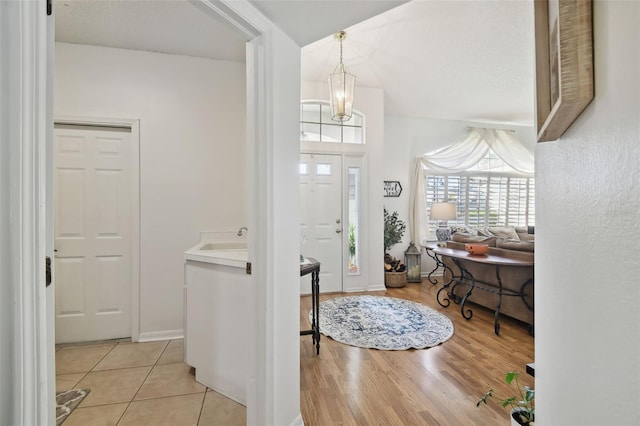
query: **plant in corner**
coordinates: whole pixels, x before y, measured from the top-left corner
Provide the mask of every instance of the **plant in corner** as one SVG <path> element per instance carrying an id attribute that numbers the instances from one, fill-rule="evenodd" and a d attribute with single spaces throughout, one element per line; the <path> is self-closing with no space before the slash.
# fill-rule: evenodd
<path id="1" fill-rule="evenodd" d="M 405 223 L 398 218 L 398 213 L 397 211 L 390 214 L 386 208 L 384 208 L 384 248 L 385 254 L 394 245 L 400 242 L 404 234 L 406 227 Z"/>
<path id="2" fill-rule="evenodd" d="M 384 207 L 384 237 L 385 285 L 388 287 L 404 287 L 406 284 L 406 268 L 403 262 L 399 260 L 387 253 L 392 246 L 400 242 L 405 231 L 406 227 L 405 222 L 398 218 L 398 212 L 389 213 Z M 404 273 L 400 276 L 394 276 L 393 273 Z"/>
<path id="3" fill-rule="evenodd" d="M 502 399 L 494 395 L 494 390 L 490 389 L 476 404 L 478 408 L 482 402 L 486 404 L 489 398 L 495 398 L 500 405 L 511 408 L 511 418 L 520 425 L 534 426 L 534 401 L 535 391 L 528 386 L 520 386 L 518 381 L 519 373 L 513 371 L 505 373 L 505 382 L 510 385 L 514 382 L 518 391 L 518 395 L 509 397 Z"/>

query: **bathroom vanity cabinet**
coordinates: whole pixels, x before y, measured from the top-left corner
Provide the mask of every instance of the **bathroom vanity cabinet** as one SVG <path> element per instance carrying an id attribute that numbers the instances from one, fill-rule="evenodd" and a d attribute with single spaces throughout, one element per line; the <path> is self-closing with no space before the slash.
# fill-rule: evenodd
<path id="1" fill-rule="evenodd" d="M 248 345 L 246 336 L 248 328 L 248 295 L 249 277 L 246 273 L 247 249 L 216 249 L 215 244 L 207 246 L 201 244 L 184 253 L 185 269 L 184 299 L 185 303 L 185 362 L 195 368 L 196 381 L 244 405 L 247 401 L 248 359 Z M 204 251 L 202 247 L 214 247 Z"/>

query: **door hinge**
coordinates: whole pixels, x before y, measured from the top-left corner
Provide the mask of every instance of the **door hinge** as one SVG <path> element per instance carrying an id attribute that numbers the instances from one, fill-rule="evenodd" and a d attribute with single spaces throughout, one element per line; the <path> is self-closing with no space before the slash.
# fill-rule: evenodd
<path id="1" fill-rule="evenodd" d="M 45 286 L 47 287 L 51 284 L 52 280 L 51 259 L 49 256 L 46 256 L 45 263 L 45 276 L 46 274 Z"/>
<path id="2" fill-rule="evenodd" d="M 52 0 L 46 0 L 46 6 L 47 16 L 51 16 L 52 14 L 53 5 L 52 4 Z"/>
<path id="3" fill-rule="evenodd" d="M 246 265 L 246 273 L 247 275 L 251 275 L 252 273 L 252 266 L 251 262 L 247 262 Z"/>

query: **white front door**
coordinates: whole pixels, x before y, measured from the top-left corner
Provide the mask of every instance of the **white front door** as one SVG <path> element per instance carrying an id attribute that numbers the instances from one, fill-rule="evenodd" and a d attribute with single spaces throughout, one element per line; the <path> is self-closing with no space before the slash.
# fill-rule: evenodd
<path id="1" fill-rule="evenodd" d="M 341 155 L 301 154 L 300 159 L 300 213 L 301 255 L 314 258 L 321 263 L 320 272 L 320 291 L 324 293 L 342 291 L 342 242 L 343 234 L 342 211 L 342 180 Z M 301 278 L 301 294 L 309 294 L 311 290 L 309 276 Z"/>
<path id="2" fill-rule="evenodd" d="M 131 129 L 82 126 L 56 125 L 54 140 L 54 213 L 56 312 L 56 343 L 87 341 L 127 337 L 131 336 L 131 154 Z"/>

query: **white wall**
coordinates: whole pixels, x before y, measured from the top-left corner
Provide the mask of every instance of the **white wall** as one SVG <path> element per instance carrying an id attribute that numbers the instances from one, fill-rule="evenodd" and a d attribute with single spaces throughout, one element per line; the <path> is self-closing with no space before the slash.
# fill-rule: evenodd
<path id="1" fill-rule="evenodd" d="M 535 133 L 533 127 L 498 125 L 494 123 L 485 123 L 396 116 L 385 116 L 384 172 L 384 180 L 400 181 L 403 189 L 401 196 L 396 198 L 390 197 L 384 198 L 384 204 L 390 212 L 398 211 L 399 217 L 407 223 L 407 228 L 403 240 L 392 248 L 389 253 L 403 260 L 405 252 L 411 239 L 408 223 L 410 185 L 415 157 L 457 142 L 466 136 L 469 127 L 504 128 L 514 130 L 516 138 L 527 148 L 533 152 L 535 148 Z M 431 271 L 435 264 L 423 253 L 421 271 L 423 275 Z M 413 242 L 418 246 L 419 242 Z"/>
<path id="2" fill-rule="evenodd" d="M 182 302 L 183 268 L 182 253 L 198 241 L 200 231 L 237 229 L 247 222 L 245 119 L 246 113 L 245 86 L 245 67 L 243 63 L 90 46 L 56 43 L 55 96 L 55 114 L 91 117 L 113 117 L 140 120 L 140 192 L 141 198 L 140 337 L 181 335 L 183 326 Z"/>
<path id="3" fill-rule="evenodd" d="M 640 230 L 640 56 L 638 45 L 640 41 L 640 3 L 624 1 L 594 1 L 595 100 L 559 141 L 538 144 L 536 156 L 536 377 L 537 423 L 547 425 L 637 425 L 640 415 Z"/>
<path id="4" fill-rule="evenodd" d="M 384 254 L 383 245 L 383 198 L 382 194 L 384 161 L 383 155 L 385 142 L 384 135 L 385 122 L 384 117 L 384 94 L 382 89 L 362 87 L 357 87 L 354 102 L 354 108 L 366 116 L 365 144 L 334 144 L 307 142 L 301 143 L 301 149 L 316 152 L 366 152 L 367 170 L 368 175 L 367 182 L 367 205 L 363 207 L 364 220 L 367 221 L 368 231 L 361 235 L 363 245 L 367 247 L 368 267 L 360 282 L 355 281 L 343 290 L 348 291 L 367 291 L 384 289 L 383 258 Z M 328 100 L 328 90 L 327 83 L 303 82 L 301 86 L 301 100 Z"/>
<path id="5" fill-rule="evenodd" d="M 11 126 L 10 122 L 15 120 L 10 112 L 17 106 L 9 102 L 13 99 L 7 95 L 9 88 L 9 75 L 17 73 L 18 64 L 10 59 L 10 52 L 4 45 L 0 45 L 0 103 L 0 183 L 0 249 L 0 281 L 2 285 L 0 289 L 0 338 L 3 343 L 0 347 L 0 424 L 11 424 L 18 417 L 19 413 L 11 397 L 17 387 L 16 382 L 12 377 L 16 362 L 15 357 L 17 341 L 15 330 L 16 325 L 14 321 L 18 287 L 5 284 L 14 282 L 14 274 L 12 270 L 20 265 L 12 266 L 17 263 L 12 259 L 11 254 L 16 250 L 15 244 L 10 237 L 12 218 L 15 214 L 11 210 L 12 188 L 16 183 L 10 182 L 12 176 L 9 172 L 12 164 L 11 152 L 13 145 L 8 141 L 19 139 L 11 129 L 17 126 Z M 9 25 L 7 10 L 0 9 L 0 21 L 4 25 Z M 19 149 L 20 145 L 16 142 L 15 146 Z"/>
<path id="6" fill-rule="evenodd" d="M 299 285 L 299 217 L 299 109 L 300 87 L 297 83 L 300 79 L 300 49 L 287 35 L 275 28 L 270 34 L 273 48 L 268 84 L 273 91 L 267 111 L 273 113 L 272 137 L 268 153 L 270 159 L 268 191 L 272 196 L 269 212 L 273 215 L 270 220 L 272 226 L 262 230 L 266 234 L 272 230 L 272 246 L 267 249 L 272 252 L 273 263 L 266 266 L 269 270 L 270 304 L 266 305 L 268 316 L 274 320 L 266 323 L 271 341 L 266 343 L 270 350 L 264 356 L 273 368 L 265 372 L 273 381 L 273 389 L 267 389 L 267 398 L 273 397 L 273 415 L 257 424 L 287 425 L 302 424 L 300 409 L 300 397 L 299 304 L 300 300 Z"/>

